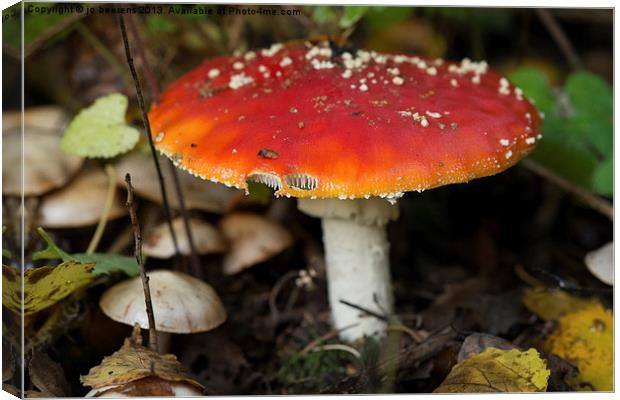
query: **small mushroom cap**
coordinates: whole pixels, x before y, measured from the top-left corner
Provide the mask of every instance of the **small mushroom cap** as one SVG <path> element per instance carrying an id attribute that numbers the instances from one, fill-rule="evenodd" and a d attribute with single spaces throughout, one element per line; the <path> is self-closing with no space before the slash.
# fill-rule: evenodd
<path id="1" fill-rule="evenodd" d="M 293 239 L 290 233 L 277 223 L 258 215 L 243 213 L 232 213 L 223 218 L 220 223 L 221 231 L 228 240 L 231 247 L 229 253 L 225 255 L 223 262 L 223 272 L 228 275 L 235 274 L 258 263 L 262 262 L 279 253 L 292 244 Z"/>
<path id="2" fill-rule="evenodd" d="M 26 109 L 23 116 L 24 118 L 24 126 L 33 128 L 37 128 L 45 130 L 49 130 L 60 131 L 66 127 L 69 121 L 69 115 L 60 107 L 51 105 L 49 106 L 45 106 L 33 107 Z M 9 111 L 2 114 L 3 131 L 15 128 L 20 128 L 21 124 L 21 111 Z"/>
<path id="3" fill-rule="evenodd" d="M 195 333 L 209 331 L 222 324 L 226 319 L 226 313 L 220 299 L 214 289 L 206 283 L 196 278 L 180 272 L 165 270 L 157 270 L 148 273 L 150 289 L 157 330 L 170 333 Z M 100 299 L 100 307 L 107 316 L 116 321 L 133 326 L 136 322 L 144 329 L 148 329 L 148 322 L 142 285 L 140 277 L 136 277 L 117 284 L 106 291 Z"/>
<path id="4" fill-rule="evenodd" d="M 87 226 L 95 224 L 99 221 L 105 205 L 108 187 L 108 178 L 105 172 L 100 168 L 91 167 L 81 172 L 65 187 L 48 195 L 44 196 L 39 208 L 39 225 L 49 228 L 63 228 Z M 120 195 L 116 193 L 115 198 L 109 213 L 108 219 L 115 219 L 127 215 L 127 210 Z"/>
<path id="5" fill-rule="evenodd" d="M 60 150 L 60 132 L 52 129 L 45 129 L 26 126 L 24 130 L 23 145 L 24 184 L 23 189 L 24 196 L 38 196 L 65 185 L 75 174 L 80 168 L 83 162 L 82 157 L 66 154 Z M 2 142 L 2 195 L 21 196 L 22 190 L 22 178 L 21 174 L 22 156 L 22 139 L 21 130 L 19 126 L 3 131 Z"/>
<path id="6" fill-rule="evenodd" d="M 239 200 L 243 197 L 243 192 L 220 185 L 205 182 L 184 171 L 178 171 L 186 208 L 217 213 L 222 213 L 227 211 Z M 116 165 L 117 181 L 119 186 L 125 187 L 125 174 L 130 172 L 135 192 L 140 196 L 162 205 L 162 200 L 157 173 L 151 156 L 136 152 L 132 152 L 121 159 Z M 172 183 L 172 178 L 169 167 L 165 165 L 166 159 L 160 156 L 160 163 L 165 182 L 169 183 L 167 187 L 168 200 L 171 206 L 178 209 L 178 201 Z"/>
<path id="7" fill-rule="evenodd" d="M 406 191 L 421 190 L 495 174 L 511 166 L 534 149 L 540 128 L 539 114 L 519 90 L 485 64 L 466 59 L 459 63 L 359 50 L 354 53 L 333 51 L 326 42 L 316 45 L 308 43 L 305 48 L 274 45 L 269 49 L 210 60 L 181 78 L 167 89 L 149 114 L 155 145 L 179 166 L 203 178 L 245 189 L 249 180 L 263 182 L 276 189 L 276 194 L 300 197 L 333 197 L 348 198 L 372 196 L 392 197 Z"/>
<path id="8" fill-rule="evenodd" d="M 613 242 L 609 242 L 600 248 L 587 253 L 584 259 L 584 261 L 589 271 L 601 281 L 608 285 L 613 285 L 614 277 L 614 271 Z"/>
<path id="9" fill-rule="evenodd" d="M 189 222 L 195 247 L 198 254 L 204 254 L 224 252 L 228 247 L 225 240 L 217 228 L 209 223 L 196 218 L 190 218 Z M 156 227 L 146 235 L 143 246 L 143 253 L 151 257 L 160 258 L 169 258 L 175 255 L 174 243 L 167 223 L 162 223 Z M 177 238 L 179 249 L 182 255 L 189 255 L 191 252 L 187 235 L 185 230 L 183 218 L 179 217 L 173 220 L 172 224 Z"/>

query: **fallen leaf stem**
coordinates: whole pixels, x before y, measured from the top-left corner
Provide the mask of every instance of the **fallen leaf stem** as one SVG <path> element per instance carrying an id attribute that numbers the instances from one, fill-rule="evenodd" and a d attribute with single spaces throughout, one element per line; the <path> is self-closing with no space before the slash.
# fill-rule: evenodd
<path id="1" fill-rule="evenodd" d="M 134 251 L 135 257 L 139 267 L 140 276 L 142 281 L 144 292 L 149 329 L 149 345 L 150 349 L 156 352 L 158 351 L 157 334 L 150 292 L 149 279 L 146 274 L 142 252 L 142 238 L 140 226 L 135 207 L 133 188 L 131 182 L 131 177 L 128 172 L 125 176 L 125 180 L 127 188 L 127 200 L 126 205 L 129 212 L 134 233 L 134 238 L 135 246 Z"/>
<path id="2" fill-rule="evenodd" d="M 95 252 L 104 232 L 115 197 L 116 191 L 116 183 L 115 170 L 112 164 L 107 163 L 104 168 L 108 178 L 108 187 L 105 201 L 101 216 L 95 231 L 87 249 L 86 253 L 91 254 Z"/>
<path id="3" fill-rule="evenodd" d="M 521 160 L 523 166 L 569 193 L 579 199 L 591 208 L 613 221 L 613 205 L 608 201 L 573 183 L 540 164 L 528 159 Z"/>

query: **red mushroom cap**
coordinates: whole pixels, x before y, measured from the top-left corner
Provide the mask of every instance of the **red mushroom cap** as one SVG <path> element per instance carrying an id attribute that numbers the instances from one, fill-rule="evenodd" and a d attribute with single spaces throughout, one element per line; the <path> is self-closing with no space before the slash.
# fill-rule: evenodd
<path id="1" fill-rule="evenodd" d="M 315 46 L 307 42 L 305 47 L 287 47 L 278 43 L 269 49 L 210 60 L 172 84 L 149 114 L 156 146 L 179 166 L 203 178 L 246 189 L 248 180 L 263 182 L 277 189 L 278 196 L 351 198 L 373 196 L 394 197 L 411 190 L 421 190 L 495 174 L 511 166 L 531 151 L 539 138 L 540 120 L 537 111 L 523 96 L 522 92 L 482 62 L 477 63 L 466 59 L 459 63 L 423 59 L 415 56 L 391 55 L 359 50 L 352 54 L 331 49 L 326 42 Z"/>

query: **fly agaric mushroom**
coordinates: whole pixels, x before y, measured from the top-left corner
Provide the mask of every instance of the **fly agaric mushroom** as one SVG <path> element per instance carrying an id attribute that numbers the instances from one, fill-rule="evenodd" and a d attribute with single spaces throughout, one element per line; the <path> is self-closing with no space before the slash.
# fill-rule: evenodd
<path id="1" fill-rule="evenodd" d="M 148 273 L 151 297 L 160 347 L 165 352 L 169 342 L 170 333 L 185 334 L 204 332 L 214 329 L 223 323 L 227 318 L 225 310 L 218 295 L 212 287 L 201 280 L 180 272 L 165 270 L 157 270 Z M 148 329 L 148 318 L 145 305 L 144 294 L 140 277 L 136 277 L 117 284 L 106 291 L 102 296 L 99 303 L 101 309 L 107 316 L 116 321 L 132 326 L 137 323 L 144 329 Z"/>
<path id="2" fill-rule="evenodd" d="M 326 43 L 306 43 L 305 47 L 274 44 L 268 49 L 208 61 L 172 84 L 153 107 L 149 117 L 156 146 L 179 167 L 205 179 L 247 190 L 247 181 L 261 182 L 273 188 L 277 196 L 296 196 L 302 210 L 322 220 L 332 318 L 336 329 L 358 324 L 341 332 L 342 339 L 355 340 L 365 335 L 382 334 L 386 323 L 371 316 L 360 316 L 359 311 L 340 303 L 345 300 L 374 311 L 392 312 L 392 290 L 389 271 L 386 223 L 397 216 L 395 201 L 407 191 L 419 191 L 496 174 L 511 166 L 534 149 L 540 128 L 539 115 L 520 90 L 503 77 L 489 69 L 487 64 L 466 59 L 458 63 L 397 54 L 383 54 L 372 51 L 333 49 Z"/>

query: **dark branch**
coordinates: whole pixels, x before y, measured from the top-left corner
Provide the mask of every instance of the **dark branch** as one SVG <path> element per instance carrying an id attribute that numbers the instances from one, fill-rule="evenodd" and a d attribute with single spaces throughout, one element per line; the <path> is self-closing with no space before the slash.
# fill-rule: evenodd
<path id="1" fill-rule="evenodd" d="M 134 240 L 135 244 L 134 253 L 138 265 L 143 287 L 149 327 L 149 347 L 154 351 L 158 351 L 156 327 L 150 292 L 149 279 L 146 274 L 143 257 L 142 256 L 142 239 L 141 230 L 135 207 L 133 188 L 131 184 L 131 177 L 128 172 L 125 177 L 125 180 L 127 188 L 127 200 L 126 205 L 129 212 L 134 233 Z"/>
<path id="2" fill-rule="evenodd" d="M 152 135 L 144 101 L 140 81 L 135 68 L 128 39 L 123 15 L 119 15 L 119 23 L 125 49 L 125 54 L 131 73 L 133 79 L 142 116 L 142 120 L 157 173 L 161 192 L 165 216 L 168 224 L 176 253 L 179 254 L 177 238 L 173 228 L 170 208 L 166 191 L 165 184 L 158 157 L 153 142 Z"/>
<path id="3" fill-rule="evenodd" d="M 188 241 L 190 249 L 190 261 L 193 275 L 202 278 L 202 270 L 199 257 L 195 247 L 195 243 L 189 222 L 189 217 L 185 203 L 181 185 L 177 169 L 169 159 L 167 163 L 171 173 L 175 190 L 177 197 L 180 211 L 184 224 L 184 228 Z M 160 92 L 155 75 L 149 65 L 144 48 L 142 39 L 131 15 L 127 16 L 127 25 L 135 41 L 138 54 L 141 63 L 142 71 L 148 84 L 151 96 L 153 102 L 157 102 L 160 96 Z M 175 243 L 176 254 L 179 254 L 178 248 Z M 176 242 L 176 237 L 172 237 Z"/>

